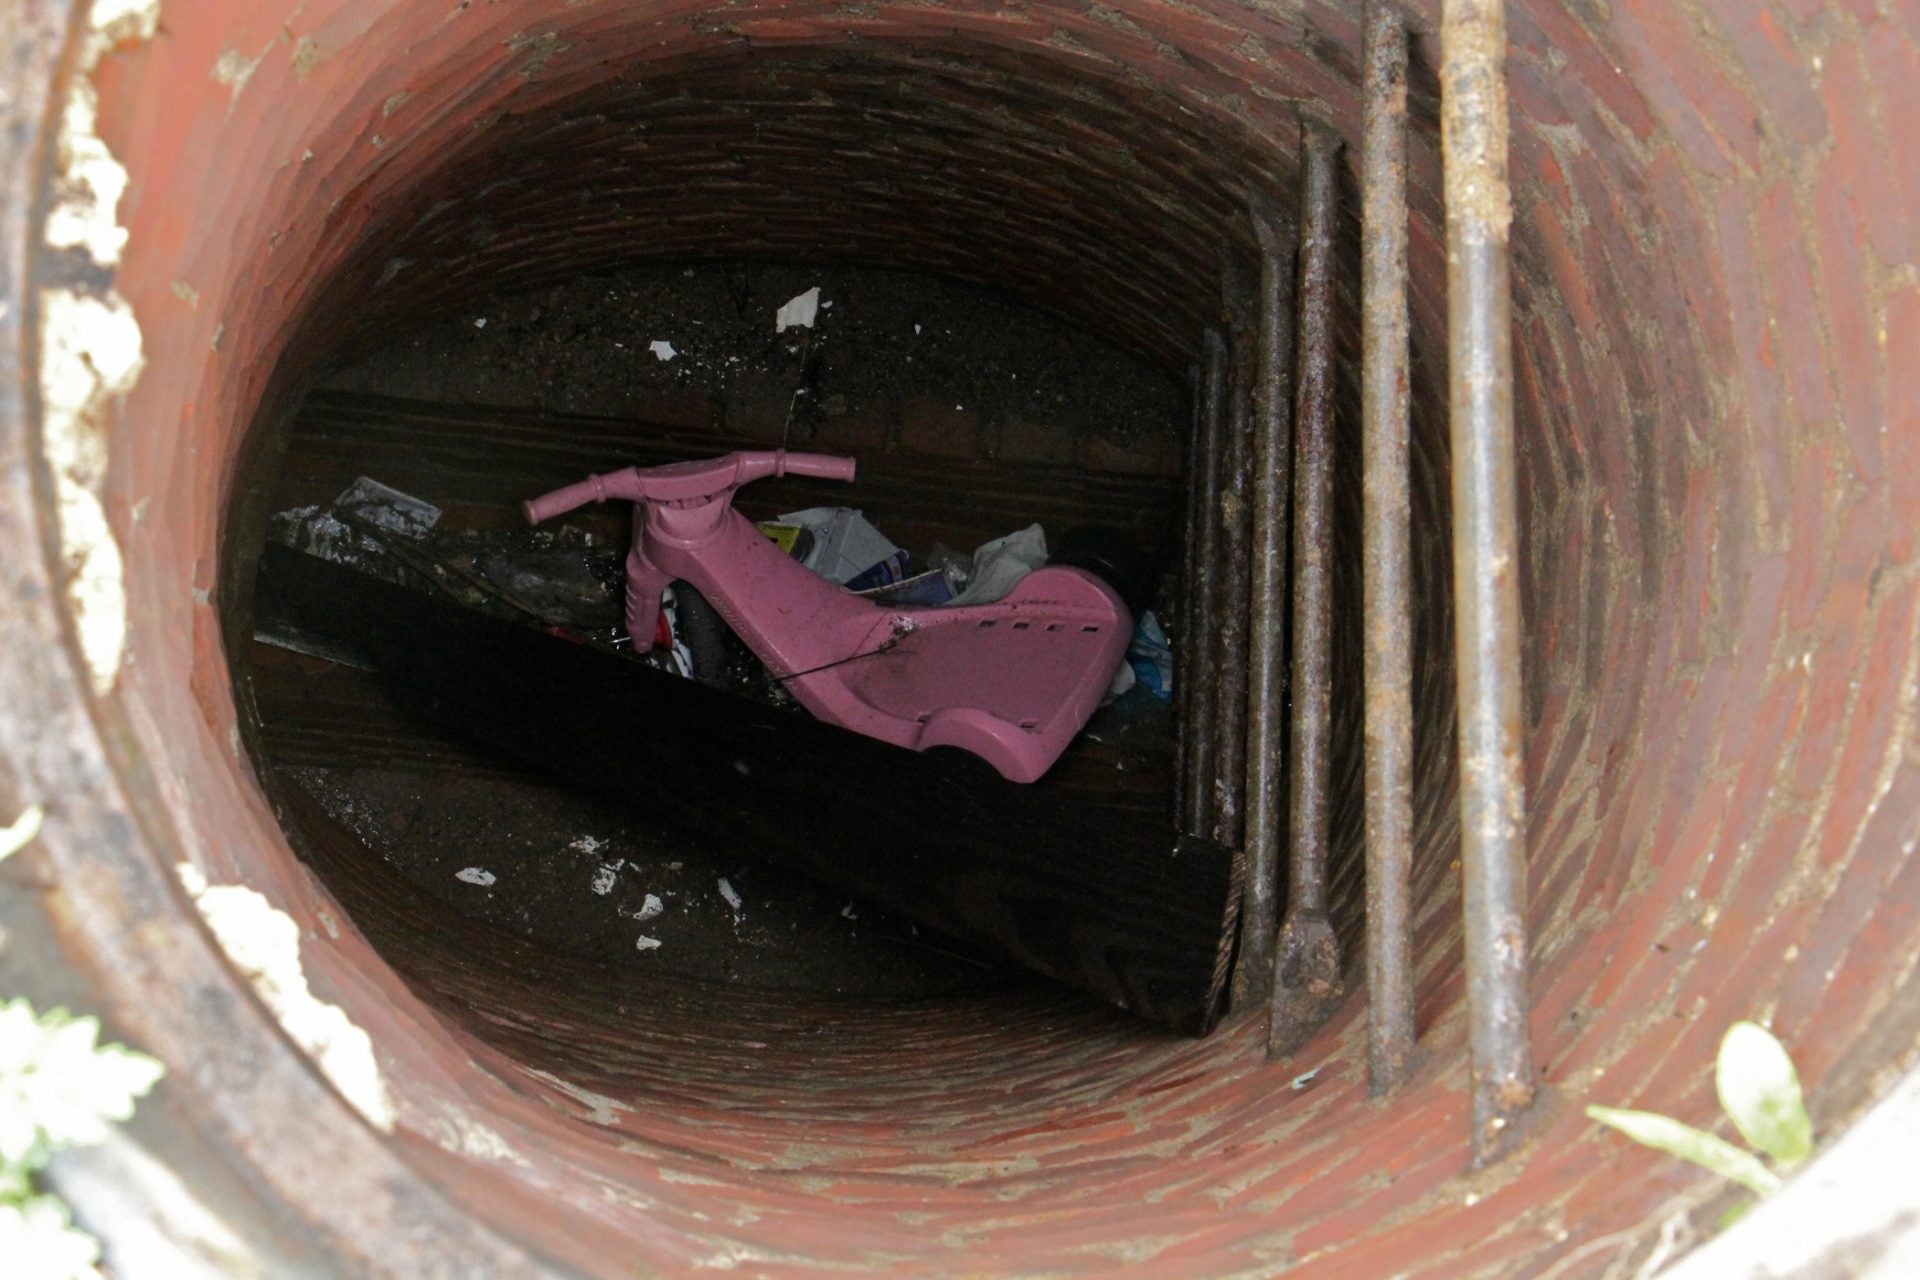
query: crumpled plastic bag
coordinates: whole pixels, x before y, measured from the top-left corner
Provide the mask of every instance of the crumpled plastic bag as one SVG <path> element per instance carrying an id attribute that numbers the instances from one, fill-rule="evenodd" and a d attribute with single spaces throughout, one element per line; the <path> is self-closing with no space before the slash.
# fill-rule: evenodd
<path id="1" fill-rule="evenodd" d="M 1047 562 L 1048 552 L 1044 531 L 1040 524 L 1036 523 L 1026 528 L 982 544 L 974 553 L 972 570 L 966 588 L 950 602 L 956 606 L 992 603 L 1002 599 L 1027 575 Z"/>

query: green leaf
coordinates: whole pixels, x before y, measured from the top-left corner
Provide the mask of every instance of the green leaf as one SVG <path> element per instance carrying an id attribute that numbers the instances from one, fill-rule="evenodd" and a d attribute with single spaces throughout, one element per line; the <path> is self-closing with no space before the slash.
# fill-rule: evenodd
<path id="1" fill-rule="evenodd" d="M 1718 1056 L 1716 1081 L 1720 1104 L 1748 1144 L 1789 1168 L 1807 1158 L 1813 1151 L 1812 1129 L 1793 1062 L 1777 1039 L 1765 1029 L 1750 1021 L 1734 1022 L 1722 1040 Z"/>
<path id="2" fill-rule="evenodd" d="M 34 1194 L 30 1178 L 31 1169 L 26 1161 L 0 1163 L 0 1204 L 20 1205 Z"/>
<path id="3" fill-rule="evenodd" d="M 1780 1188 L 1781 1180 L 1754 1156 L 1721 1139 L 1666 1116 L 1653 1113 L 1590 1105 L 1585 1110 L 1590 1118 L 1612 1127 L 1637 1142 L 1687 1160 L 1747 1187 L 1762 1196 Z"/>

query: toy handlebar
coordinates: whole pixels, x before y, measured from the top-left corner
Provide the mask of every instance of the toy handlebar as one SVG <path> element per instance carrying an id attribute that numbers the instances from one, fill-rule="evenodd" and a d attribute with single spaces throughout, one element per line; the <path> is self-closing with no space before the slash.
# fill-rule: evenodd
<path id="1" fill-rule="evenodd" d="M 778 452 L 784 453 L 783 466 L 775 474 L 794 474 L 850 482 L 856 477 L 856 459 L 827 454 Z"/>
<path id="2" fill-rule="evenodd" d="M 532 525 L 592 503 L 613 499 L 694 504 L 718 499 L 755 480 L 792 474 L 845 481 L 854 480 L 856 460 L 835 455 L 778 451 L 737 451 L 712 460 L 669 464 L 651 468 L 631 468 L 592 476 L 523 503 L 523 512 Z"/>
<path id="3" fill-rule="evenodd" d="M 578 483 L 564 487 L 523 503 L 522 508 L 529 525 L 534 525 L 593 502 L 604 501 L 609 495 L 606 484 L 622 472 L 591 476 Z"/>

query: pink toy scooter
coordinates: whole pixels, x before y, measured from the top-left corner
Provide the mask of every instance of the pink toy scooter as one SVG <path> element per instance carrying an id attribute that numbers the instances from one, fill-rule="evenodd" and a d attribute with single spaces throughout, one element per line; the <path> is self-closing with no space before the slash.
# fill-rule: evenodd
<path id="1" fill-rule="evenodd" d="M 981 756 L 1011 781 L 1031 782 L 1046 772 L 1095 710 L 1128 643 L 1132 620 L 1110 587 L 1080 569 L 1048 566 L 1032 572 L 997 603 L 943 608 L 890 608 L 843 590 L 791 559 L 730 506 L 735 490 L 758 479 L 793 474 L 852 481 L 854 459 L 783 451 L 732 453 L 716 459 L 610 472 L 555 491 L 524 504 L 532 524 L 610 497 L 635 502 L 634 541 L 627 563 L 627 627 L 637 651 L 651 648 L 663 589 L 674 579 L 691 583 L 805 708 L 824 721 L 910 749 L 955 746 Z"/>

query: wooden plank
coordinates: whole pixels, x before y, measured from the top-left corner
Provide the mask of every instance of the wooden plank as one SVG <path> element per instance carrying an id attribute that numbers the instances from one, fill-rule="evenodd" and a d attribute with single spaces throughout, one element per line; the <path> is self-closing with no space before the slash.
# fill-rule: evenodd
<path id="1" fill-rule="evenodd" d="M 1239 854 L 1129 810 L 1088 805 L 1046 779 L 1016 785 L 962 752 L 909 752 L 818 721 L 800 711 L 742 699 L 277 547 L 269 547 L 261 576 L 302 625 L 372 654 L 396 703 L 460 733 L 748 853 L 787 865 L 1184 1032 L 1202 1035 L 1218 1020 L 1238 908 Z"/>
<path id="2" fill-rule="evenodd" d="M 765 440 L 610 418 L 553 414 L 493 406 L 454 406 L 351 393 L 308 394 L 292 424 L 275 508 L 331 500 L 354 475 L 367 474 L 458 513 L 462 524 L 491 528 L 516 518 L 520 501 L 583 475 L 631 465 L 652 465 L 769 446 Z M 1075 466 L 938 458 L 872 449 L 857 451 L 861 473 L 853 485 L 796 477 L 760 483 L 743 492 L 738 506 L 755 518 L 814 505 L 859 506 L 899 544 L 921 546 L 940 540 L 963 549 L 1039 520 L 1055 540 L 1076 524 L 1124 527 L 1156 550 L 1168 542 L 1180 496 L 1178 478 L 1095 471 Z"/>

